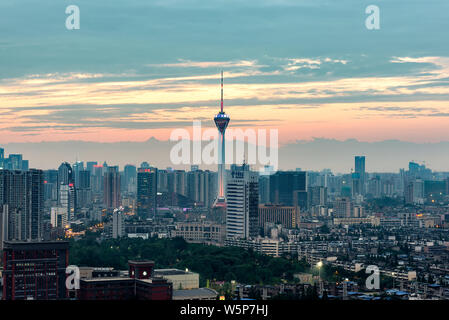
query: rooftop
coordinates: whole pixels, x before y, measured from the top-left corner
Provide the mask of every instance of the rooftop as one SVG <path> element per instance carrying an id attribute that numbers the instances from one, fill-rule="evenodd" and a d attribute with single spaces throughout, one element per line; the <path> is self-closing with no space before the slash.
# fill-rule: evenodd
<path id="1" fill-rule="evenodd" d="M 174 275 L 178 275 L 191 274 L 194 272 L 180 270 L 178 269 L 155 269 L 154 272 L 155 275 L 163 276 Z"/>
<path id="2" fill-rule="evenodd" d="M 134 281 L 135 279 L 127 277 L 100 277 L 98 278 L 93 278 L 85 279 L 81 279 L 81 281 L 90 282 L 97 282 L 114 281 Z"/>
<path id="3" fill-rule="evenodd" d="M 154 264 L 155 262 L 151 260 L 130 260 L 129 259 L 128 264 L 145 265 L 150 264 Z"/>
<path id="4" fill-rule="evenodd" d="M 173 290 L 173 300 L 185 300 L 204 299 L 214 299 L 216 298 L 218 294 L 215 290 L 208 288 L 197 288 L 199 289 L 181 290 Z"/>

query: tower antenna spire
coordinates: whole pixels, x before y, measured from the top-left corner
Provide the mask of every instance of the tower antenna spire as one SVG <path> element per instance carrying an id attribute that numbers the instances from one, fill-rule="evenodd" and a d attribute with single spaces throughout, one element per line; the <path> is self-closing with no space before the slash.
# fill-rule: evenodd
<path id="1" fill-rule="evenodd" d="M 223 112 L 223 70 L 221 70 L 221 112 Z"/>
<path id="2" fill-rule="evenodd" d="M 223 110 L 223 70 L 221 70 L 221 109 L 219 113 L 214 117 L 214 121 L 217 128 L 219 132 L 219 141 L 218 164 L 218 194 L 213 206 L 214 207 L 226 207 L 225 184 L 225 158 L 225 132 L 230 120 L 230 118 Z"/>

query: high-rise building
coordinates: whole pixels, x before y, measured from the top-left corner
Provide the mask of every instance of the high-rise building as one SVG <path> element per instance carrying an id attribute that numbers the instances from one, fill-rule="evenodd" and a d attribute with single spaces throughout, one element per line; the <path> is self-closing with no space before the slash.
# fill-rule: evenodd
<path id="1" fill-rule="evenodd" d="M 334 217 L 337 218 L 349 218 L 354 216 L 354 214 L 353 210 L 354 206 L 353 203 L 349 197 L 343 197 L 343 198 L 335 200 L 333 204 L 334 209 Z"/>
<path id="2" fill-rule="evenodd" d="M 117 208 L 119 209 L 114 209 L 112 217 L 111 235 L 113 239 L 116 239 L 125 236 L 125 221 L 124 223 L 125 217 L 122 208 Z"/>
<path id="3" fill-rule="evenodd" d="M 156 168 L 139 168 L 137 174 L 137 213 L 138 217 L 144 220 L 148 218 L 152 218 L 155 217 L 157 210 L 157 180 L 158 174 Z"/>
<path id="4" fill-rule="evenodd" d="M 149 169 L 151 167 L 149 163 L 145 161 L 141 163 L 140 168 Z"/>
<path id="5" fill-rule="evenodd" d="M 232 165 L 227 179 L 226 198 L 227 202 L 226 211 L 226 238 L 239 238 L 246 239 L 255 237 L 259 234 L 258 221 L 258 203 L 259 199 L 258 180 L 258 173 L 249 170 L 249 167 L 246 163 L 241 166 Z"/>
<path id="6" fill-rule="evenodd" d="M 259 205 L 259 211 L 258 224 L 260 228 L 264 228 L 267 223 L 271 223 L 280 224 L 285 228 L 296 228 L 299 224 L 300 220 L 299 209 L 297 206 L 292 206 L 270 205 Z"/>
<path id="7" fill-rule="evenodd" d="M 360 173 L 361 177 L 365 174 L 365 156 L 355 156 L 355 172 Z"/>
<path id="8" fill-rule="evenodd" d="M 94 172 L 94 166 L 98 164 L 97 161 L 90 161 L 86 163 L 86 170 L 90 171 L 91 172 L 91 176 Z"/>
<path id="9" fill-rule="evenodd" d="M 3 278 L 3 300 L 61 300 L 67 298 L 66 281 L 66 269 L 68 265 L 68 242 L 62 241 L 51 242 L 5 241 L 3 251 L 3 270 L 2 274 Z"/>
<path id="10" fill-rule="evenodd" d="M 415 179 L 408 181 L 406 184 L 404 193 L 405 201 L 408 204 L 423 204 L 425 199 L 424 186 L 424 181 L 420 179 Z"/>
<path id="11" fill-rule="evenodd" d="M 75 185 L 78 186 L 79 182 L 79 172 L 83 170 L 84 170 L 84 162 L 80 161 L 78 161 L 72 165 L 72 169 Z"/>
<path id="12" fill-rule="evenodd" d="M 44 199 L 45 201 L 49 200 L 55 202 L 57 201 L 58 197 L 58 171 L 56 170 L 48 170 L 44 171 Z"/>
<path id="13" fill-rule="evenodd" d="M 205 171 L 196 169 L 198 170 L 191 171 L 187 173 L 187 197 L 194 201 L 197 205 L 201 206 L 210 207 L 215 199 L 215 194 L 211 193 L 214 189 L 213 183 L 214 179 L 212 178 L 213 173 L 207 170 Z"/>
<path id="14" fill-rule="evenodd" d="M 183 196 L 187 196 L 186 187 L 187 183 L 186 178 L 186 174 L 185 170 L 175 170 L 173 174 L 174 174 L 174 192 Z"/>
<path id="15" fill-rule="evenodd" d="M 360 176 L 360 173 L 355 172 L 351 174 L 351 182 L 352 186 L 351 187 L 352 193 L 352 197 L 356 199 L 357 195 L 362 195 L 363 193 L 363 182 Z"/>
<path id="16" fill-rule="evenodd" d="M 379 175 L 368 180 L 368 184 L 367 182 L 368 188 L 368 195 L 373 198 L 379 198 L 383 195 L 382 188 L 383 185 Z"/>
<path id="17" fill-rule="evenodd" d="M 260 175 L 259 178 L 259 203 L 262 204 L 266 204 L 270 203 L 270 190 L 269 185 L 270 179 L 268 175 Z"/>
<path id="18" fill-rule="evenodd" d="M 168 174 L 167 170 L 165 170 L 161 169 L 163 170 L 158 170 L 158 184 L 157 189 L 158 187 L 159 192 L 168 192 Z"/>
<path id="19" fill-rule="evenodd" d="M 355 193 L 365 195 L 365 184 L 366 180 L 365 161 L 365 156 L 355 156 L 355 172 L 358 176 L 359 181 L 358 183 L 358 187 L 360 191 Z"/>
<path id="20" fill-rule="evenodd" d="M 318 206 L 326 206 L 327 204 L 327 188 L 322 186 L 313 186 L 315 187 L 310 187 L 308 193 L 308 201 L 309 207 Z"/>
<path id="21" fill-rule="evenodd" d="M 78 180 L 77 188 L 82 189 L 90 189 L 91 185 L 91 172 L 87 170 L 82 170 L 78 172 L 78 176 L 79 176 Z"/>
<path id="22" fill-rule="evenodd" d="M 94 165 L 93 168 L 93 172 L 91 172 L 91 183 L 92 191 L 96 194 L 101 194 L 103 191 L 104 183 L 103 178 L 104 180 L 103 173 L 103 166 L 101 165 Z"/>
<path id="23" fill-rule="evenodd" d="M 270 189 L 270 202 L 273 204 L 281 204 L 287 206 L 300 206 L 302 210 L 307 208 L 307 173 L 304 171 L 279 171 L 274 174 L 270 175 L 269 187 Z"/>
<path id="24" fill-rule="evenodd" d="M 92 202 L 91 179 L 91 172 L 87 170 L 82 170 L 78 172 L 78 183 L 76 186 L 76 194 L 77 208 L 89 208 Z"/>
<path id="25" fill-rule="evenodd" d="M 4 152 L 4 148 L 0 148 L 0 169 L 13 170 L 22 170 L 27 171 L 29 166 L 28 164 L 28 160 L 23 160 L 23 158 L 22 154 L 10 154 L 9 157 L 5 158 Z"/>
<path id="26" fill-rule="evenodd" d="M 23 159 L 22 154 L 10 154 L 9 157 L 11 164 L 11 169 L 14 170 L 22 170 L 22 161 Z"/>
<path id="27" fill-rule="evenodd" d="M 137 171 L 136 166 L 128 164 L 124 166 L 124 182 L 125 190 L 127 193 L 134 194 L 136 193 L 137 183 Z"/>
<path id="28" fill-rule="evenodd" d="M 44 203 L 44 179 L 42 170 L 32 169 L 28 171 L 11 170 L 0 170 L 0 205 L 2 206 L 0 224 L 0 231 L 2 240 L 21 240 L 26 241 L 41 240 L 42 236 L 43 211 Z"/>
<path id="29" fill-rule="evenodd" d="M 29 169 L 29 160 L 22 160 L 22 169 L 20 170 L 28 171 Z"/>
<path id="30" fill-rule="evenodd" d="M 103 187 L 104 195 L 104 204 L 107 209 L 112 209 L 119 208 L 121 205 L 120 179 L 120 175 L 118 166 L 110 166 L 107 171 L 104 175 L 104 189 Z"/>
<path id="31" fill-rule="evenodd" d="M 73 183 L 69 183 L 71 184 L 61 184 L 59 190 L 59 207 L 64 208 L 67 212 L 69 221 L 73 221 L 75 217 L 76 211 L 76 202 L 77 204 L 76 195 L 76 190 Z"/>
<path id="32" fill-rule="evenodd" d="M 226 207 L 225 188 L 226 183 L 225 178 L 225 132 L 231 118 L 223 111 L 223 70 L 221 73 L 221 108 L 219 113 L 214 117 L 214 121 L 219 133 L 219 139 L 218 162 L 218 185 L 217 190 L 218 194 L 216 199 L 214 203 L 214 206 Z"/>
<path id="33" fill-rule="evenodd" d="M 74 181 L 73 171 L 71 166 L 69 163 L 65 162 L 61 164 L 58 169 L 58 184 L 60 185 L 65 184 L 63 185 L 68 185 L 69 183 L 73 183 Z"/>
<path id="34" fill-rule="evenodd" d="M 58 182 L 57 187 L 58 201 L 58 205 L 61 205 L 61 198 L 60 200 L 61 192 L 61 186 L 68 186 L 69 184 L 73 184 L 74 186 L 74 181 L 73 172 L 71 167 L 69 163 L 65 162 L 59 166 L 58 171 Z M 64 190 L 66 189 L 65 187 Z"/>
<path id="35" fill-rule="evenodd" d="M 51 210 L 51 226 L 54 228 L 63 228 L 67 225 L 68 219 L 68 215 L 67 208 L 61 207 L 52 207 Z"/>

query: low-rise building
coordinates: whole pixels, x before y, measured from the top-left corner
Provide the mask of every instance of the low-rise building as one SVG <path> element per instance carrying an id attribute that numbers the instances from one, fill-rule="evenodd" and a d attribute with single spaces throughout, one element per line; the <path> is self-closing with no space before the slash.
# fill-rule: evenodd
<path id="1" fill-rule="evenodd" d="M 214 290 L 210 288 L 196 288 L 198 289 L 184 290 L 174 290 L 173 293 L 173 300 L 216 300 L 218 295 L 218 293 Z"/>
<path id="2" fill-rule="evenodd" d="M 175 290 L 188 289 L 195 289 L 199 288 L 199 274 L 186 270 L 186 271 L 175 269 L 155 269 L 153 274 L 157 277 L 161 277 L 171 282 Z"/>
<path id="3" fill-rule="evenodd" d="M 211 222 L 180 222 L 175 225 L 175 229 L 171 231 L 170 237 L 182 237 L 187 241 L 194 242 L 198 242 L 202 243 L 207 242 L 223 243 L 225 239 L 225 235 L 226 229 L 225 225 L 215 223 Z"/>

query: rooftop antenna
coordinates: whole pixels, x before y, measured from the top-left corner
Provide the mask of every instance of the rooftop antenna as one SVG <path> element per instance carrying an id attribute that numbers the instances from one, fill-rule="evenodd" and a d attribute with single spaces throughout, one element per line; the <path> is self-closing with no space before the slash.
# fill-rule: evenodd
<path id="1" fill-rule="evenodd" d="M 221 112 L 223 112 L 223 69 L 221 72 Z"/>

